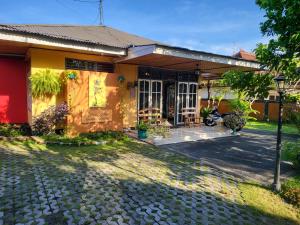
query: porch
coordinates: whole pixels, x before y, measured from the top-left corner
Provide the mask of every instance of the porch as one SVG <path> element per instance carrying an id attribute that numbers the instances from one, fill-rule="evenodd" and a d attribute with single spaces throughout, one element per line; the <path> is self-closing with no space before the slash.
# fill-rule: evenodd
<path id="1" fill-rule="evenodd" d="M 167 121 L 174 126 L 179 126 L 185 124 L 185 114 L 188 110 L 196 118 L 200 117 L 201 102 L 200 91 L 204 80 L 213 80 L 220 79 L 223 73 L 229 70 L 250 71 L 260 70 L 260 66 L 258 62 L 232 57 L 175 47 L 155 44 L 154 45 L 134 46 L 128 49 L 128 55 L 114 61 L 118 64 L 138 65 L 137 78 L 134 87 L 136 87 L 137 115 L 137 121 L 144 119 L 151 120 L 151 114 L 155 114 L 155 120 L 158 116 L 161 121 Z M 147 113 L 148 117 L 145 117 L 145 110 Z M 150 111 L 154 109 L 155 113 Z"/>
<path id="2" fill-rule="evenodd" d="M 148 138 L 143 140 L 146 142 L 157 146 L 164 145 L 180 143 L 187 142 L 194 142 L 202 140 L 208 140 L 218 138 L 222 138 L 232 136 L 231 134 L 231 130 L 223 126 L 217 125 L 219 126 L 210 127 L 206 126 L 194 127 L 182 127 L 174 128 L 170 129 L 170 132 L 164 137 L 158 136 L 154 134 L 150 134 Z M 138 138 L 138 135 L 136 130 L 131 131 L 127 132 L 128 135 L 134 138 Z"/>

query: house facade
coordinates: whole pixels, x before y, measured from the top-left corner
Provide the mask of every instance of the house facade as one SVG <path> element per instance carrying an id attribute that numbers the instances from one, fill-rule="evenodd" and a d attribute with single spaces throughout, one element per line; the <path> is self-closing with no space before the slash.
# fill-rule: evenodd
<path id="1" fill-rule="evenodd" d="M 204 80 L 216 79 L 229 70 L 256 71 L 260 67 L 257 62 L 236 57 L 220 55 L 171 46 L 104 26 L 35 25 L 0 25 L 0 123 L 32 123 L 33 118 L 39 115 L 50 106 L 66 102 L 71 110 L 67 120 L 68 130 L 70 134 L 108 130 L 121 130 L 125 128 L 135 127 L 138 120 L 140 111 L 147 108 L 157 108 L 163 117 L 172 124 L 179 125 L 183 122 L 182 111 L 187 108 L 191 108 L 199 112 L 201 107 L 200 82 Z M 66 79 L 63 90 L 59 94 L 40 97 L 34 97 L 31 92 L 30 75 L 43 70 L 50 70 L 56 74 L 75 73 L 77 79 Z"/>

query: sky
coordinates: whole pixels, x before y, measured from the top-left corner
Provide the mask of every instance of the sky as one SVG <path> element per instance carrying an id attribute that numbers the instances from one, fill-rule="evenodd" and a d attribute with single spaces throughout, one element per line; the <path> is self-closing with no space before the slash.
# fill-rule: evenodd
<path id="1" fill-rule="evenodd" d="M 259 41 L 264 43 L 268 40 L 260 34 L 259 23 L 264 20 L 263 13 L 255 3 L 255 0 L 141 0 L 103 0 L 104 18 L 104 24 L 111 27 L 168 44 L 187 48 L 195 50 L 205 51 L 220 54 L 231 55 L 241 49 L 251 52 Z M 0 0 L 1 5 L 0 10 L 0 23 L 29 24 L 64 24 L 87 25 L 99 25 L 99 0 Z"/>

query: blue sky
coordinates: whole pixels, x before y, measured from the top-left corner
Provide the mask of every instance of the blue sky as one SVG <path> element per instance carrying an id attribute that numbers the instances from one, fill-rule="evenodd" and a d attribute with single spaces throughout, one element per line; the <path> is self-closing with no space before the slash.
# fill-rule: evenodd
<path id="1" fill-rule="evenodd" d="M 263 19 L 263 13 L 255 3 L 255 0 L 142 0 L 104 0 L 104 24 L 125 31 L 173 45 L 199 50 L 223 54 L 230 55 L 242 48 L 248 51 L 253 50 L 258 42 L 266 42 L 266 39 L 261 36 L 259 28 L 259 24 Z M 0 23 L 69 24 L 90 24 L 95 25 L 99 23 L 98 8 L 97 0 L 11 0 L 7 1 L 1 0 L 0 17 Z"/>

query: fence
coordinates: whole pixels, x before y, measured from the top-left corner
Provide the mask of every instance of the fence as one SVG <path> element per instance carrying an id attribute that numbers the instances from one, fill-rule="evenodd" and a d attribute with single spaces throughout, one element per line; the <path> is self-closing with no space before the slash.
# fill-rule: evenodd
<path id="1" fill-rule="evenodd" d="M 254 117 L 258 120 L 265 120 L 276 121 L 278 120 L 279 108 L 279 103 L 274 101 L 257 101 L 253 103 L 252 108 L 257 111 L 257 113 L 252 115 L 250 115 Z M 230 109 L 229 102 L 226 100 L 222 100 L 218 108 L 219 113 L 225 113 L 233 111 Z M 297 107 L 295 103 L 287 103 L 285 104 L 284 105 L 284 113 L 283 118 L 284 120 L 288 120 L 291 109 Z M 206 107 L 208 103 L 208 101 L 204 99 L 202 100 L 201 101 L 201 107 Z"/>

